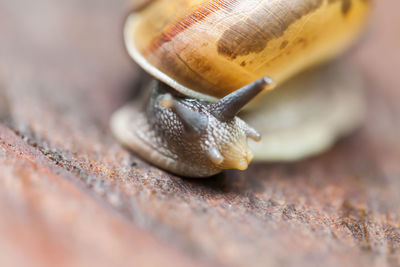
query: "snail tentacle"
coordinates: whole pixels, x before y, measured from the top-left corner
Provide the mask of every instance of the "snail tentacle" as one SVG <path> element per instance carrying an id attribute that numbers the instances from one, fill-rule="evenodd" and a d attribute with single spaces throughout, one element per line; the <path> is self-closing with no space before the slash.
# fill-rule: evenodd
<path id="1" fill-rule="evenodd" d="M 261 141 L 261 134 L 257 132 L 258 131 L 253 128 L 249 126 L 248 128 L 247 126 L 246 133 L 247 137 L 253 140 L 254 141 L 258 142 Z"/>
<path id="2" fill-rule="evenodd" d="M 216 165 L 217 165 L 221 164 L 224 160 L 224 158 L 218 150 L 217 148 L 213 147 L 208 151 L 208 155 L 211 161 Z"/>
<path id="3" fill-rule="evenodd" d="M 210 106 L 210 110 L 213 115 L 217 118 L 222 121 L 226 121 L 230 120 L 236 116 L 242 108 L 264 90 L 272 88 L 274 83 L 272 79 L 268 77 L 264 77 L 231 93 Z"/>
<path id="4" fill-rule="evenodd" d="M 199 134 L 206 129 L 208 124 L 208 120 L 207 116 L 199 112 L 197 112 L 191 109 L 187 106 L 176 100 L 173 100 L 173 104 L 171 108 L 172 108 L 176 115 L 180 118 L 181 122 L 185 125 L 185 127 L 189 132 Z"/>

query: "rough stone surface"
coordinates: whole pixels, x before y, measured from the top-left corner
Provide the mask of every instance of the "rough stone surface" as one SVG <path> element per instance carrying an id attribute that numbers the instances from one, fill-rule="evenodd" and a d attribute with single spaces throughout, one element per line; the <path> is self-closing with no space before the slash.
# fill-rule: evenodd
<path id="1" fill-rule="evenodd" d="M 124 149 L 112 138 L 108 125 L 111 113 L 126 102 L 141 74 L 123 50 L 121 27 L 130 3 L 123 0 L 52 1 L 0 0 L 0 7 L 0 237 L 0 265 L 65 266 L 127 266 L 135 264 L 157 266 L 163 265 L 290 266 L 366 266 L 400 265 L 400 85 L 398 74 L 400 67 L 400 20 L 396 13 L 400 8 L 398 0 L 376 0 L 376 8 L 369 32 L 359 46 L 345 56 L 362 71 L 367 77 L 369 102 L 368 117 L 363 128 L 339 143 L 331 150 L 320 156 L 292 164 L 254 164 L 245 172 L 229 171 L 212 178 L 201 180 L 181 179 L 149 165 Z"/>

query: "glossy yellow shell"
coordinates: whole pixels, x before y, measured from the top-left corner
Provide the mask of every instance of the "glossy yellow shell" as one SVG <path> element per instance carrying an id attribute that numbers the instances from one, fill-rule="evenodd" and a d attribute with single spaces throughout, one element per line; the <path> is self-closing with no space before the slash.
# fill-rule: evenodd
<path id="1" fill-rule="evenodd" d="M 210 100 L 224 96 L 231 92 L 264 76 L 269 76 L 278 84 L 305 68 L 338 55 L 346 49 L 359 35 L 363 27 L 370 8 L 370 0 L 207 0 L 153 0 L 144 8 L 129 16 L 125 30 L 125 40 L 129 52 L 138 64 L 157 78 L 185 94 Z"/>

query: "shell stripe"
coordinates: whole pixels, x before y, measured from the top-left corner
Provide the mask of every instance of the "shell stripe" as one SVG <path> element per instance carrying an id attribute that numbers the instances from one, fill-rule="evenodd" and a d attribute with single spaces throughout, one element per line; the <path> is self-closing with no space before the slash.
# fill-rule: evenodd
<path id="1" fill-rule="evenodd" d="M 227 9 L 234 5 L 239 0 L 211 0 L 206 3 L 202 4 L 191 13 L 190 15 L 186 16 L 175 23 L 175 24 L 167 26 L 160 35 L 154 38 L 144 53 L 149 54 L 153 52 L 159 48 L 164 44 L 172 40 L 176 36 L 187 29 L 196 24 L 204 20 L 209 16 L 218 11 L 222 9 Z"/>

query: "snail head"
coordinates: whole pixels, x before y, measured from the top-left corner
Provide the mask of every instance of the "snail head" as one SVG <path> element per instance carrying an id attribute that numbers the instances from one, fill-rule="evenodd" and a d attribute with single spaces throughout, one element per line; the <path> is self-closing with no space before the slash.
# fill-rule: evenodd
<path id="1" fill-rule="evenodd" d="M 161 155 L 169 158 L 168 165 L 164 168 L 186 176 L 209 176 L 219 172 L 223 169 L 236 169 L 243 170 L 247 168 L 253 156 L 248 146 L 248 138 L 258 142 L 262 137 L 256 131 L 237 116 L 240 110 L 251 100 L 273 82 L 269 78 L 263 78 L 228 95 L 214 103 L 207 102 L 179 95 L 168 86 L 160 82 L 156 83 L 146 109 L 146 115 L 154 141 L 154 148 Z"/>

